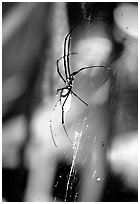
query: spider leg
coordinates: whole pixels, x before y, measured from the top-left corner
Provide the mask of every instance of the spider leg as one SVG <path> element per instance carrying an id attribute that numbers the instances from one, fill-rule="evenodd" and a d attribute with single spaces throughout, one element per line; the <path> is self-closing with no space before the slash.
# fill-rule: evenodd
<path id="1" fill-rule="evenodd" d="M 70 90 L 67 94 L 67 95 L 62 105 L 62 124 L 65 132 L 71 144 L 72 144 L 72 142 L 69 137 L 65 126 L 64 119 L 64 106 L 70 93 Z"/>
<path id="2" fill-rule="evenodd" d="M 95 68 L 105 68 L 109 69 L 109 67 L 103 66 L 96 66 L 98 65 L 94 66 L 83 67 L 76 71 L 71 74 L 71 77 L 73 77 L 79 73 L 81 71 L 86 70 L 84 69 Z M 71 93 L 75 94 L 73 95 L 75 96 L 80 100 L 86 105 L 88 106 L 88 104 L 75 93 L 71 90 Z"/>
<path id="3" fill-rule="evenodd" d="M 67 67 L 69 76 L 70 78 L 71 73 L 70 72 L 70 68 L 69 57 L 70 49 L 71 35 L 69 35 L 68 44 L 68 48 L 67 61 Z"/>
<path id="4" fill-rule="evenodd" d="M 66 83 L 66 81 L 60 72 L 59 63 L 60 60 L 64 59 L 64 56 L 62 57 L 57 60 L 57 71 L 62 80 Z M 69 53 L 69 56 L 75 54 L 79 54 L 77 53 Z"/>
<path id="5" fill-rule="evenodd" d="M 76 52 L 71 53 L 67 54 L 70 56 L 70 55 L 79 54 Z M 64 58 L 64 56 L 61 57 L 57 60 L 58 62 Z M 66 56 L 67 56 L 67 55 L 66 54 Z"/>
<path id="6" fill-rule="evenodd" d="M 52 113 L 49 123 L 50 124 L 50 128 L 52 139 L 56 147 L 57 147 L 57 145 L 54 138 L 52 126 L 52 120 L 54 112 L 56 109 L 60 101 L 60 98 L 59 100 L 54 107 Z"/>
<path id="7" fill-rule="evenodd" d="M 70 78 L 69 77 L 67 71 L 67 65 L 66 58 L 65 58 L 67 54 L 66 51 L 67 43 L 67 39 L 69 35 L 69 34 L 65 37 L 64 44 L 64 59 L 63 57 L 64 61 L 64 66 L 66 79 Z"/>
<path id="8" fill-rule="evenodd" d="M 75 93 L 71 90 L 71 93 L 80 100 L 87 106 L 89 105 Z"/>
<path id="9" fill-rule="evenodd" d="M 65 71 L 66 79 L 70 78 L 70 74 L 69 61 L 69 56 L 70 42 L 71 34 L 75 27 L 81 20 L 82 15 L 81 17 L 80 15 L 80 17 L 75 24 L 68 34 L 66 36 L 64 42 L 64 65 Z M 67 40 L 69 36 L 68 47 L 68 51 L 67 49 L 68 53 L 66 53 L 67 44 Z M 67 62 L 66 60 L 65 56 L 66 57 L 67 55 Z M 68 71 L 67 69 L 68 67 Z"/>
<path id="10" fill-rule="evenodd" d="M 81 15 L 77 21 L 76 21 L 75 25 L 71 28 L 70 32 L 66 35 L 64 42 L 64 65 L 65 71 L 66 79 L 70 78 L 71 73 L 70 73 L 69 58 L 70 45 L 71 39 L 71 34 L 76 26 L 82 19 L 81 17 L 82 17 Z M 66 48 L 68 52 L 67 54 L 66 52 Z M 68 45 L 67 42 L 67 38 L 68 40 Z M 67 59 L 65 58 L 67 55 Z M 67 48 L 68 46 L 68 50 Z"/>
<path id="11" fill-rule="evenodd" d="M 97 68 L 103 68 L 110 69 L 110 68 L 104 65 L 100 66 L 101 65 L 98 66 L 97 65 L 93 66 L 83 67 L 76 71 L 71 74 L 71 76 L 75 76 L 77 74 L 81 71 L 86 70 L 84 69 Z"/>
<path id="12" fill-rule="evenodd" d="M 57 89 L 56 96 L 58 93 L 58 92 L 63 90 L 64 89 L 66 88 L 65 87 Z"/>
<path id="13" fill-rule="evenodd" d="M 64 66 L 65 70 L 66 79 L 70 78 L 70 73 L 69 60 L 69 56 L 70 52 L 69 54 L 70 49 L 71 35 L 71 33 L 73 29 L 66 35 L 64 42 Z M 68 42 L 67 44 L 67 40 L 68 38 Z M 67 48 L 67 52 L 66 54 L 66 50 Z M 65 58 L 66 57 L 67 55 L 67 58 Z"/>
<path id="14" fill-rule="evenodd" d="M 61 57 L 58 61 L 57 59 L 57 71 L 62 80 L 66 83 L 66 81 L 63 77 L 60 72 L 59 63 L 60 59 L 62 59 Z"/>
<path id="15" fill-rule="evenodd" d="M 70 55 L 79 54 L 75 52 L 67 54 L 70 56 Z M 56 61 L 59 61 L 63 59 L 65 57 L 63 56 L 61 57 Z M 67 56 L 67 55 L 66 54 L 66 56 Z"/>

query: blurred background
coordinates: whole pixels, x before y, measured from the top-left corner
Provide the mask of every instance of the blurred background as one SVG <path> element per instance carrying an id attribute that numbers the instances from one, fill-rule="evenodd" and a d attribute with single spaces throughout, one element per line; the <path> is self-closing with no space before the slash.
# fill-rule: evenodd
<path id="1" fill-rule="evenodd" d="M 102 201 L 123 202 L 138 201 L 137 143 L 138 117 L 138 3 L 132 3 L 98 2 L 92 3 L 77 2 L 21 3 L 2 2 L 2 9 L 2 191 L 3 201 L 13 202 L 56 201 Z M 70 28 L 74 28 L 72 33 L 71 44 L 71 53 L 77 52 L 79 54 L 70 56 L 71 73 L 83 67 L 95 65 L 105 65 L 109 69 L 94 68 L 81 72 L 76 76 L 73 89 L 89 106 L 85 107 L 77 98 L 72 97 L 71 111 L 65 114 L 65 124 L 73 144 L 71 145 L 62 127 L 61 116 L 61 106 L 56 110 L 52 121 L 52 126 L 56 143 L 58 147 L 56 148 L 52 140 L 49 127 L 49 121 L 51 117 L 53 108 L 59 99 L 56 95 L 56 89 L 65 86 L 57 73 L 56 60 L 63 56 L 64 39 L 69 32 Z M 63 58 L 59 64 L 62 75 L 64 73 Z"/>

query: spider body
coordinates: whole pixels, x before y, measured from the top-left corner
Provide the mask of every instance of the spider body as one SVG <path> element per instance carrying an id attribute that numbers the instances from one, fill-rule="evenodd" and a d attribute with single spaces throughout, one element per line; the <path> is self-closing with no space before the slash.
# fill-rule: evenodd
<path id="1" fill-rule="evenodd" d="M 69 91 L 70 93 L 73 87 L 74 80 L 74 76 L 72 76 L 66 80 L 65 87 L 58 89 L 57 90 L 57 94 L 60 90 L 61 92 L 60 93 L 60 97 L 66 97 Z"/>
<path id="2" fill-rule="evenodd" d="M 68 89 L 72 89 L 74 81 L 74 76 L 71 76 L 69 80 L 69 77 L 66 81 L 66 86 Z"/>
<path id="3" fill-rule="evenodd" d="M 53 114 L 57 107 L 59 103 L 61 104 L 62 112 L 62 124 L 65 132 L 70 142 L 72 143 L 69 137 L 65 126 L 64 117 L 65 111 L 64 107 L 70 95 L 73 95 L 81 101 L 84 105 L 88 106 L 89 105 L 74 92 L 73 91 L 73 86 L 75 78 L 76 75 L 80 72 L 87 69 L 94 68 L 109 68 L 105 66 L 97 66 L 95 65 L 91 66 L 83 67 L 72 73 L 71 74 L 70 65 L 70 61 L 69 57 L 70 55 L 79 54 L 77 53 L 70 53 L 71 35 L 73 28 L 66 36 L 64 42 L 64 53 L 63 57 L 62 57 L 58 59 L 56 65 L 57 63 L 57 70 L 58 74 L 64 83 L 65 85 L 64 87 L 57 89 L 57 95 L 59 91 L 60 92 L 59 99 L 53 110 L 53 112 L 50 121 L 50 128 L 53 141 L 56 147 L 57 147 L 53 134 L 52 125 L 52 120 Z M 60 70 L 59 63 L 60 60 L 63 60 L 63 64 L 65 75 L 66 76 L 63 76 Z"/>

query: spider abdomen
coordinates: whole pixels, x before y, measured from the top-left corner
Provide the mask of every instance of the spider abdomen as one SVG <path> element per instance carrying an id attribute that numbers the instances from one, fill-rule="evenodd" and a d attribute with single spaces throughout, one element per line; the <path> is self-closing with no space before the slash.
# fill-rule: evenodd
<path id="1" fill-rule="evenodd" d="M 70 93 L 71 87 L 68 88 L 67 86 L 66 88 L 62 90 L 61 95 L 61 97 L 66 97 L 68 94 L 69 91 Z"/>

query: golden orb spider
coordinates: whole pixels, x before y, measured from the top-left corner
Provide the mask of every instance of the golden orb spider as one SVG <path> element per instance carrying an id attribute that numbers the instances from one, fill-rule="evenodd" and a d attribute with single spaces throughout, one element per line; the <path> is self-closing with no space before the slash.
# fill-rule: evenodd
<path id="1" fill-rule="evenodd" d="M 72 91 L 75 78 L 76 75 L 80 72 L 86 69 L 95 68 L 109 68 L 105 66 L 96 66 L 98 65 L 83 67 L 78 70 L 71 73 L 70 66 L 70 61 L 69 57 L 70 55 L 79 54 L 77 53 L 70 53 L 71 35 L 73 28 L 72 28 L 70 32 L 66 35 L 64 42 L 64 48 L 63 53 L 64 53 L 63 57 L 62 57 L 58 59 L 56 65 L 57 63 L 57 70 L 58 74 L 62 80 L 64 82 L 65 86 L 58 89 L 57 88 L 57 93 L 60 92 L 59 100 L 58 101 L 55 106 L 54 106 L 52 115 L 50 121 L 50 129 L 52 138 L 55 145 L 57 148 L 57 145 L 54 138 L 52 127 L 52 120 L 53 114 L 57 107 L 59 103 L 61 103 L 62 111 L 62 124 L 65 132 L 70 142 L 72 143 L 69 137 L 65 126 L 64 115 L 64 105 L 65 105 L 68 98 L 70 94 L 71 94 L 78 98 L 81 102 L 87 106 L 89 105 L 74 92 Z M 61 74 L 59 66 L 59 61 L 62 60 L 63 60 L 63 64 L 64 68 L 65 77 Z M 63 98 L 63 103 L 62 101 Z"/>

